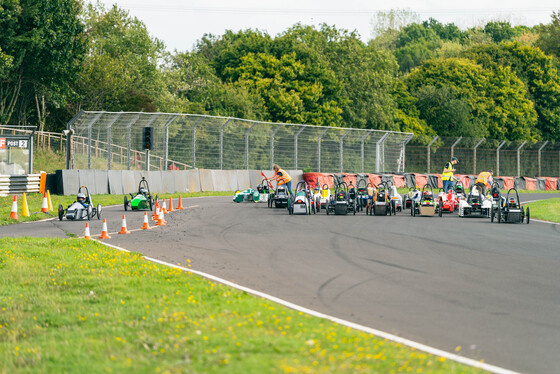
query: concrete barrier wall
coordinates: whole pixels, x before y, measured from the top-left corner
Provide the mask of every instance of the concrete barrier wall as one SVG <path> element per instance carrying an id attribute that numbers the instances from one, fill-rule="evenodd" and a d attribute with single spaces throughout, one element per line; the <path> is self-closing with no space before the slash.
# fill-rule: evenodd
<path id="1" fill-rule="evenodd" d="M 121 194 L 137 192 L 138 186 L 142 176 L 148 181 L 151 192 L 156 193 L 178 193 L 208 191 L 228 191 L 243 190 L 249 188 L 255 188 L 264 180 L 260 170 L 221 170 L 196 169 L 184 171 L 159 171 L 99 170 L 58 170 L 52 179 L 56 185 L 59 194 L 70 195 L 76 194 L 80 186 L 86 186 L 91 194 Z M 517 189 L 541 189 L 551 190 L 560 189 L 560 178 L 548 178 L 504 177 L 500 176 L 495 179 L 504 182 L 504 187 L 508 188 L 515 183 Z M 423 178 L 434 186 L 441 187 L 441 178 L 437 175 L 408 174 L 398 177 L 410 187 L 414 182 L 423 184 Z M 300 170 L 286 170 L 292 177 L 292 189 L 299 181 L 304 180 L 304 173 Z M 476 176 L 459 176 L 466 188 L 473 187 Z M 370 182 L 373 175 L 376 179 L 377 185 L 383 179 L 394 181 L 394 175 L 385 175 L 381 176 L 370 174 Z M 267 170 L 263 173 L 268 177 L 274 176 L 273 170 Z M 312 185 L 314 186 L 318 173 L 308 173 L 313 175 Z M 330 174 L 322 173 L 323 177 L 331 179 Z"/>

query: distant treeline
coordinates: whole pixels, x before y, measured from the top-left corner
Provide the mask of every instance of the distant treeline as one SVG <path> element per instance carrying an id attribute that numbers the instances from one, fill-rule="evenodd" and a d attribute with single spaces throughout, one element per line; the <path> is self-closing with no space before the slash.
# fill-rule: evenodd
<path id="1" fill-rule="evenodd" d="M 78 0 L 7 0 L 0 3 L 0 124 L 38 125 L 43 130 L 59 131 L 78 110 L 173 112 L 216 115 L 268 121 L 414 132 L 418 135 L 462 136 L 517 140 L 560 140 L 560 12 L 553 12 L 550 23 L 532 27 L 514 26 L 505 21 L 488 22 L 483 26 L 462 30 L 454 24 L 443 24 L 434 19 L 421 22 L 415 14 L 405 11 L 378 13 L 372 21 L 374 32 L 366 44 L 356 33 L 327 25 L 316 27 L 297 24 L 275 37 L 258 30 L 228 31 L 222 35 L 203 35 L 193 50 L 168 53 L 161 41 L 151 36 L 144 24 L 115 5 L 109 10 L 98 4 L 83 7 Z"/>

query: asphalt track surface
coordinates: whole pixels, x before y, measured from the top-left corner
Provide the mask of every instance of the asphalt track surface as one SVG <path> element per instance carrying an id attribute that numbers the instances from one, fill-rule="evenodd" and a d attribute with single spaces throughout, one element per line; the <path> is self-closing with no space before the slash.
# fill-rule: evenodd
<path id="1" fill-rule="evenodd" d="M 183 199 L 187 209 L 167 215 L 168 225 L 147 231 L 136 231 L 129 235 L 119 235 L 123 207 L 104 208 L 103 216 L 107 218 L 111 238 L 107 242 L 166 262 L 184 264 L 188 258 L 193 268 L 317 311 L 396 335 L 449 352 L 461 346 L 460 355 L 508 369 L 525 373 L 558 373 L 560 337 L 560 225 L 533 222 L 529 224 L 492 224 L 486 218 L 460 218 L 455 214 L 438 217 L 411 217 L 408 211 L 390 217 L 366 216 L 362 213 L 345 216 L 324 215 L 290 216 L 285 209 L 270 209 L 264 204 L 234 204 L 229 197 Z M 0 236 L 52 236 L 83 235 L 85 223 L 56 220 L 0 227 Z M 141 228 L 143 212 L 127 212 L 128 229 Z M 528 194 L 521 197 L 524 201 L 558 197 L 559 194 Z M 101 234 L 101 221 L 91 220 L 92 237 Z"/>

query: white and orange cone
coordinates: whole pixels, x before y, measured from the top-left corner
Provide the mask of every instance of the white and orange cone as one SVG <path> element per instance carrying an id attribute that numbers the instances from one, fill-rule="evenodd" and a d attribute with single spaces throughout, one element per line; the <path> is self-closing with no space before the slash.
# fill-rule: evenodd
<path id="1" fill-rule="evenodd" d="M 92 239 L 90 233 L 89 224 L 90 223 L 86 222 L 85 232 L 84 235 L 84 239 Z"/>
<path id="2" fill-rule="evenodd" d="M 182 204 L 182 199 L 180 195 L 179 196 L 178 201 L 178 205 L 176 209 L 177 210 L 183 210 L 184 208 Z"/>
<path id="3" fill-rule="evenodd" d="M 154 213 L 152 216 L 153 220 L 157 220 L 159 215 L 159 204 L 156 200 L 155 204 Z"/>
<path id="4" fill-rule="evenodd" d="M 143 230 L 148 230 L 152 228 L 149 225 L 148 216 L 146 211 L 145 210 L 143 226 L 140 228 Z"/>
<path id="5" fill-rule="evenodd" d="M 164 220 L 164 216 L 163 209 L 160 209 L 159 212 L 159 216 L 157 221 L 156 226 L 162 226 L 166 225 L 166 221 Z"/>
<path id="6" fill-rule="evenodd" d="M 124 214 L 123 213 L 122 220 L 121 231 L 117 234 L 130 234 L 130 231 L 128 230 L 127 229 L 126 219 Z"/>
<path id="7" fill-rule="evenodd" d="M 99 237 L 99 239 L 109 239 L 111 238 L 108 234 L 106 219 L 104 218 L 103 220 L 102 233 Z"/>
<path id="8" fill-rule="evenodd" d="M 173 204 L 171 196 L 169 199 L 169 207 L 168 212 L 172 212 L 176 210 L 173 208 Z"/>
<path id="9" fill-rule="evenodd" d="M 163 201 L 162 208 L 159 210 L 162 210 L 164 214 L 167 214 L 168 213 L 166 205 L 166 202 L 164 198 Z"/>
<path id="10" fill-rule="evenodd" d="M 41 212 L 46 213 L 50 212 L 49 211 L 48 201 L 46 192 L 45 191 L 42 203 Z"/>
<path id="11" fill-rule="evenodd" d="M 14 196 L 11 210 L 10 217 L 11 219 L 17 220 L 19 219 L 18 215 L 17 202 L 17 197 L 15 194 Z"/>

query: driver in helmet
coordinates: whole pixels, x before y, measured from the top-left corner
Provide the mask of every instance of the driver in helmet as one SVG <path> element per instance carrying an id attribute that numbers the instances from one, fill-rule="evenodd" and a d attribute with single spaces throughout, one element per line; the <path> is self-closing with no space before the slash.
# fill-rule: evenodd
<path id="1" fill-rule="evenodd" d="M 77 202 L 81 204 L 85 207 L 87 208 L 86 197 L 84 193 L 78 193 L 77 196 Z"/>
<path id="2" fill-rule="evenodd" d="M 143 195 L 146 195 L 147 194 L 147 190 L 143 187 L 142 186 L 139 190 L 139 193 Z"/>

